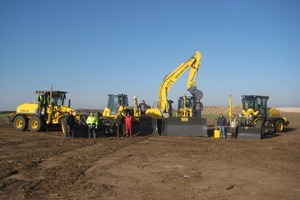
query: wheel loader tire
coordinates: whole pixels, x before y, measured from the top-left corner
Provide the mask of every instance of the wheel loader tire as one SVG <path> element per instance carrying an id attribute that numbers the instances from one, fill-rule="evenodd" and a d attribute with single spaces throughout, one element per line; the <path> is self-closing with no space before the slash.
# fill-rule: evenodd
<path id="1" fill-rule="evenodd" d="M 278 120 L 277 122 L 276 120 L 275 128 L 275 132 L 282 132 L 284 129 L 284 125 L 283 120 Z"/>
<path id="2" fill-rule="evenodd" d="M 66 118 L 64 117 L 62 118 L 61 119 L 61 127 L 63 135 L 67 136 L 68 127 L 67 126 Z"/>
<path id="3" fill-rule="evenodd" d="M 40 117 L 36 116 L 32 116 L 34 117 L 31 117 L 28 123 L 28 127 L 30 131 L 37 132 L 41 131 L 42 127 L 43 129 L 44 123 L 44 119 L 43 121 Z"/>
<path id="4" fill-rule="evenodd" d="M 20 115 L 21 116 L 18 116 L 14 119 L 13 124 L 15 129 L 19 131 L 25 131 L 27 128 L 27 123 L 28 119 L 24 116 Z"/>

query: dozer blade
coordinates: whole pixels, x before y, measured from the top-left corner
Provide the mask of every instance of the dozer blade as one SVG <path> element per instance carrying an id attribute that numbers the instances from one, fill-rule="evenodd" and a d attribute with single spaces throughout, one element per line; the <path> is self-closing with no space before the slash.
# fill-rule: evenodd
<path id="1" fill-rule="evenodd" d="M 134 122 L 133 125 L 132 130 L 133 128 L 133 133 L 139 133 L 136 135 L 143 136 L 149 135 L 153 134 L 154 131 L 153 120 L 151 117 L 139 117 L 138 121 Z"/>
<path id="2" fill-rule="evenodd" d="M 86 125 L 75 125 L 74 128 L 74 133 L 73 131 L 74 137 L 79 138 L 87 138 L 88 136 L 88 126 Z"/>
<path id="3" fill-rule="evenodd" d="M 171 118 L 163 119 L 161 122 L 161 132 L 160 134 L 164 136 L 201 136 L 208 137 L 207 130 L 207 120 L 203 118 L 191 117 L 187 118 L 179 117 L 169 117 Z"/>

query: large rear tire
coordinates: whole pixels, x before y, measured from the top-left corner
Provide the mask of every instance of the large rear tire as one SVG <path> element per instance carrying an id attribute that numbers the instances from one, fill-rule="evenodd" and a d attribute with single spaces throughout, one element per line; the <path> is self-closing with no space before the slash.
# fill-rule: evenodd
<path id="1" fill-rule="evenodd" d="M 34 117 L 31 117 L 28 123 L 29 130 L 34 132 L 38 132 L 41 131 L 41 130 L 44 126 L 44 119 L 43 121 L 40 117 L 36 116 L 32 116 Z"/>
<path id="2" fill-rule="evenodd" d="M 20 115 L 16 117 L 13 122 L 14 128 L 19 131 L 25 131 L 27 128 L 27 123 L 28 119 L 24 116 L 22 115 Z"/>
<path id="3" fill-rule="evenodd" d="M 276 121 L 275 126 L 275 132 L 282 132 L 284 129 L 284 125 L 283 120 L 279 119 L 281 120 Z"/>

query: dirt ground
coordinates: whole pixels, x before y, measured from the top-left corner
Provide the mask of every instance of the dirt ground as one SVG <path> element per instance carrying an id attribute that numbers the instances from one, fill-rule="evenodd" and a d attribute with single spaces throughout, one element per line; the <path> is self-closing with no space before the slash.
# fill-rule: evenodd
<path id="1" fill-rule="evenodd" d="M 11 128 L 0 127 L 0 199 L 140 199 L 174 199 L 178 200 L 187 199 L 275 199 L 299 199 L 300 193 L 300 120 L 294 120 L 287 131 L 276 136 L 262 140 L 222 139 L 195 137 L 165 137 L 152 135 L 140 137 L 126 138 L 100 137 L 95 139 L 81 138 L 66 138 L 58 132 L 34 133 L 29 131 L 19 132 Z"/>

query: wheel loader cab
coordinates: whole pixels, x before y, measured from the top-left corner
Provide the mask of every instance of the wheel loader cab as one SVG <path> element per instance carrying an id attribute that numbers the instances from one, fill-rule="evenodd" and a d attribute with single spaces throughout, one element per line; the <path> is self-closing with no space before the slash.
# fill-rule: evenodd
<path id="1" fill-rule="evenodd" d="M 269 97 L 267 96 L 246 95 L 243 95 L 242 97 L 243 115 L 244 113 L 245 117 L 249 117 L 246 115 L 252 115 L 252 117 L 256 117 L 265 118 L 267 117 L 267 102 Z"/>

